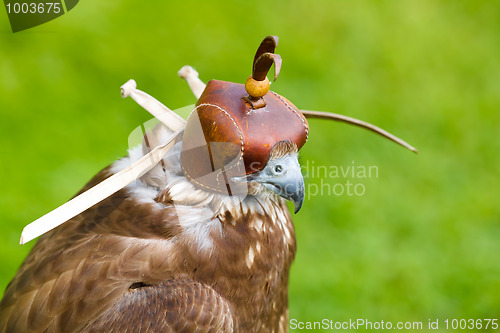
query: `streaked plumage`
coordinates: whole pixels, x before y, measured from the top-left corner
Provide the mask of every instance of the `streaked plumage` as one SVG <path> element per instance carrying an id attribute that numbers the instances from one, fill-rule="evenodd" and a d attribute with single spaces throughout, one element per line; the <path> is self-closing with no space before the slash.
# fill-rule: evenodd
<path id="1" fill-rule="evenodd" d="M 230 197 L 203 191 L 193 186 L 183 175 L 179 162 L 180 141 L 161 163 L 136 182 L 40 238 L 8 287 L 0 306 L 0 332 L 131 331 L 157 331 L 282 332 L 288 329 L 288 274 L 296 249 L 294 228 L 284 200 L 254 183 L 251 188 L 252 195 L 245 197 Z M 82 191 L 97 183 L 126 166 L 147 152 L 147 147 L 136 147 L 126 157 L 100 172 Z M 273 152 L 273 159 L 297 153 L 293 144 L 280 144 Z M 162 127 L 149 137 L 151 141 L 161 142 L 170 132 Z"/>

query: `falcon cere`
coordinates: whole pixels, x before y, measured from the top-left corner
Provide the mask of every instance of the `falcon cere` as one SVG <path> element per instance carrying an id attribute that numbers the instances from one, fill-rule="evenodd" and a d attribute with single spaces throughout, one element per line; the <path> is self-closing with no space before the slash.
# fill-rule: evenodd
<path id="1" fill-rule="evenodd" d="M 366 186 L 359 180 L 363 179 L 374 178 L 379 178 L 379 170 L 377 166 L 373 165 L 356 165 L 354 160 L 350 165 L 342 165 L 338 166 L 334 165 L 329 166 L 323 165 L 315 165 L 314 161 L 307 161 L 302 167 L 302 172 L 305 178 L 309 180 L 306 184 L 306 196 L 309 198 L 316 196 L 330 195 L 339 196 L 345 195 L 350 196 L 363 196 L 366 192 Z M 327 179 L 333 179 L 334 183 L 326 181 Z M 315 180 L 319 179 L 319 183 Z"/>

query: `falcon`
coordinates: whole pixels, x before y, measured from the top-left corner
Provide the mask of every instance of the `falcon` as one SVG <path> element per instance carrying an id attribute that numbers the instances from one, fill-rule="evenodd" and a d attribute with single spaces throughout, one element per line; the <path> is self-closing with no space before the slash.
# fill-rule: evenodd
<path id="1" fill-rule="evenodd" d="M 299 110 L 287 99 L 269 90 L 268 70 L 274 64 L 276 78 L 280 70 L 281 57 L 273 52 L 279 39 L 270 35 L 262 41 L 253 61 L 252 75 L 242 84 L 213 80 L 204 85 L 192 68 L 186 67 L 179 73 L 188 81 L 198 101 L 187 121 L 181 119 L 152 97 L 136 89 L 132 82 L 122 88 L 123 97 L 131 96 L 162 122 L 145 134 L 142 144 L 129 150 L 128 155 L 99 172 L 72 200 L 27 227 L 23 233 L 22 244 L 43 232 L 6 290 L 0 305 L 0 332 L 288 332 L 288 286 L 289 272 L 296 250 L 295 231 L 286 201 L 292 202 L 297 214 L 304 200 L 305 188 L 297 153 L 307 140 L 309 128 L 306 118 L 327 118 L 350 123 L 370 129 L 412 149 L 408 144 L 375 126 L 341 115 Z M 37 234 L 27 235 L 36 228 Z"/>

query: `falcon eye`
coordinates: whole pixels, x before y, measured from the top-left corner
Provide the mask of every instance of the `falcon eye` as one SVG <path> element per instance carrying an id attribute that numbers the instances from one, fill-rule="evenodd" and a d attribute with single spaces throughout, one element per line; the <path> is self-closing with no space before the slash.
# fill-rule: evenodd
<path id="1" fill-rule="evenodd" d="M 276 165 L 274 168 L 275 173 L 279 173 L 278 174 L 282 172 L 283 168 L 281 165 Z"/>

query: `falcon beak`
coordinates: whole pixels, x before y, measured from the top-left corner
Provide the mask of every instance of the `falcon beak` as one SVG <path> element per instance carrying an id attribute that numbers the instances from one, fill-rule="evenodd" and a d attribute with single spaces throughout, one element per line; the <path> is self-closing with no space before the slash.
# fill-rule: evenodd
<path id="1" fill-rule="evenodd" d="M 260 183 L 270 191 L 294 203 L 295 213 L 298 213 L 302 206 L 305 194 L 305 188 L 303 178 L 296 154 L 291 154 L 284 157 L 269 161 L 264 169 L 256 174 L 250 177 L 250 180 L 256 181 Z"/>
<path id="2" fill-rule="evenodd" d="M 289 179 L 280 179 L 274 182 L 268 183 L 269 187 L 264 184 L 267 188 L 271 190 L 280 196 L 290 201 L 294 204 L 294 212 L 295 214 L 299 212 L 302 206 L 305 194 L 305 190 L 304 181 L 301 173 L 299 171 L 298 174 L 292 176 L 286 177 Z"/>

